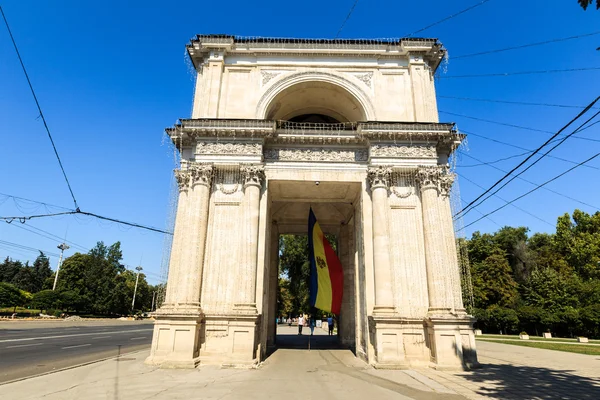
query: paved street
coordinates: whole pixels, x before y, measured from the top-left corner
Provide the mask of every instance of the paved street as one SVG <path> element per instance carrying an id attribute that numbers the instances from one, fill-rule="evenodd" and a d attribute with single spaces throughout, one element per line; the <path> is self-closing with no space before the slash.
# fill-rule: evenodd
<path id="1" fill-rule="evenodd" d="M 34 321 L 0 322 L 0 383 L 109 357 L 122 353 L 148 348 L 152 338 L 152 323 L 147 321 L 132 322 L 115 320 L 111 321 L 93 322 L 81 321 L 73 323 L 62 321 L 32 322 Z"/>

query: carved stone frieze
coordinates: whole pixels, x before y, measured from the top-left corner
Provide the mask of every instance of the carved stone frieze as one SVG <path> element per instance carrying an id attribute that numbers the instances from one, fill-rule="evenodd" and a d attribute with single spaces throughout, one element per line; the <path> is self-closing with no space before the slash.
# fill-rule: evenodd
<path id="1" fill-rule="evenodd" d="M 225 155 L 260 155 L 262 150 L 261 144 L 257 143 L 230 143 L 208 142 L 202 142 L 197 144 L 196 149 L 196 154 Z"/>
<path id="2" fill-rule="evenodd" d="M 455 175 L 449 172 L 449 168 L 446 166 L 424 166 L 417 169 L 416 178 L 420 185 L 422 190 L 431 187 L 435 188 L 443 195 L 448 195 L 451 187 L 454 181 Z"/>
<path id="3" fill-rule="evenodd" d="M 372 190 L 373 189 L 379 187 L 389 188 L 390 182 L 392 175 L 392 168 L 388 166 L 379 166 L 373 167 L 368 169 L 368 179 Z"/>
<path id="4" fill-rule="evenodd" d="M 373 86 L 372 85 L 373 72 L 368 72 L 366 73 L 354 74 L 355 77 L 363 82 L 369 87 Z"/>
<path id="5" fill-rule="evenodd" d="M 262 186 L 262 183 L 265 177 L 264 170 L 264 166 L 260 165 L 241 165 L 240 170 L 244 183 L 244 187 L 252 185 L 260 187 Z"/>
<path id="6" fill-rule="evenodd" d="M 214 169 L 212 165 L 208 164 L 193 163 L 189 165 L 189 170 L 191 174 L 191 185 L 193 186 L 197 184 L 208 186 L 210 188 L 212 180 L 214 173 Z"/>
<path id="7" fill-rule="evenodd" d="M 383 144 L 376 144 L 371 146 L 371 156 L 374 157 L 407 158 L 436 158 L 437 154 L 436 147 L 432 145 L 405 145 Z"/>
<path id="8" fill-rule="evenodd" d="M 297 149 L 269 149 L 265 150 L 264 155 L 265 159 L 269 160 L 288 161 L 318 161 L 341 162 L 367 161 L 368 157 L 366 149 L 346 150 L 315 148 L 299 148 Z"/>

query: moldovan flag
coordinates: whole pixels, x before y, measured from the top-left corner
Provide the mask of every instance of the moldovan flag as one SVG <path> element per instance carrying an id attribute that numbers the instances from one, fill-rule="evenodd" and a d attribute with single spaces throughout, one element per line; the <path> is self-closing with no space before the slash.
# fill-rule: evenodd
<path id="1" fill-rule="evenodd" d="M 308 235 L 310 268 L 310 305 L 324 311 L 331 312 L 339 316 L 343 293 L 343 271 L 341 263 L 335 252 L 323 233 L 311 208 L 310 211 L 308 225 Z"/>

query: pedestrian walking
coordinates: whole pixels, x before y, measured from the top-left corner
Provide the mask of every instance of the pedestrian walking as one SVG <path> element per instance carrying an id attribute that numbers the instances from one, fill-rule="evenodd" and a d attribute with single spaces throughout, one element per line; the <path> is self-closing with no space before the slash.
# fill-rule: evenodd
<path id="1" fill-rule="evenodd" d="M 333 335 L 334 324 L 334 320 L 333 317 L 329 316 L 327 320 L 328 324 L 328 333 L 329 335 Z"/>
<path id="2" fill-rule="evenodd" d="M 315 315 L 311 315 L 310 320 L 309 318 L 309 323 L 311 337 L 313 335 L 316 323 L 314 316 Z"/>
<path id="3" fill-rule="evenodd" d="M 302 330 L 304 323 L 304 317 L 301 313 L 298 318 L 298 335 L 302 335 Z"/>

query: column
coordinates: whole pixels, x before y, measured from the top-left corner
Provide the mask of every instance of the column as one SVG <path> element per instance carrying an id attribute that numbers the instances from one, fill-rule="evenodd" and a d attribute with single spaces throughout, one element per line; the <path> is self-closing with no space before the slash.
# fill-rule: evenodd
<path id="1" fill-rule="evenodd" d="M 243 284 L 241 286 L 238 300 L 235 304 L 235 308 L 240 312 L 256 313 L 256 283 L 258 252 L 259 221 L 260 201 L 260 196 L 264 174 L 264 167 L 260 165 L 249 165 L 241 167 L 241 172 L 244 182 L 245 223 L 247 236 L 246 239 L 246 256 L 244 262 L 241 279 Z"/>
<path id="2" fill-rule="evenodd" d="M 391 173 L 391 167 L 380 166 L 375 168 L 370 168 L 368 172 L 368 178 L 370 182 L 372 199 L 373 217 L 372 229 L 373 235 L 374 269 L 375 279 L 375 298 L 374 313 L 383 314 L 393 313 L 395 310 L 393 303 L 392 281 L 389 250 L 389 241 L 387 216 L 388 204 L 388 192 Z"/>
<path id="3" fill-rule="evenodd" d="M 213 174 L 213 169 L 212 165 L 195 163 L 190 166 L 190 175 L 191 189 L 188 195 L 189 199 L 188 210 L 189 229 L 187 233 L 188 240 L 186 248 L 184 261 L 183 265 L 185 269 L 182 280 L 180 284 L 180 293 L 179 297 L 180 307 L 196 311 L 200 311 L 200 297 L 206 238 L 207 233 L 209 206 L 210 192 Z"/>
<path id="4" fill-rule="evenodd" d="M 184 225 L 187 223 L 188 192 L 190 185 L 191 172 L 187 169 L 174 170 L 175 177 L 179 188 L 179 193 L 177 210 L 170 257 L 167 285 L 164 306 L 161 308 L 167 308 L 172 307 L 177 300 L 176 296 L 178 292 L 179 282 L 180 276 L 181 258 L 186 230 Z"/>
<path id="5" fill-rule="evenodd" d="M 447 167 L 437 166 L 420 167 L 416 174 L 420 184 L 424 231 L 425 253 L 427 274 L 430 315 L 441 315 L 451 313 L 454 307 L 454 291 L 452 285 L 452 274 L 454 270 L 458 273 L 458 268 L 456 256 L 456 250 L 451 254 L 450 248 L 454 248 L 454 235 L 449 206 L 447 209 L 444 203 L 448 201 L 448 193 L 454 177 L 448 173 Z"/>

